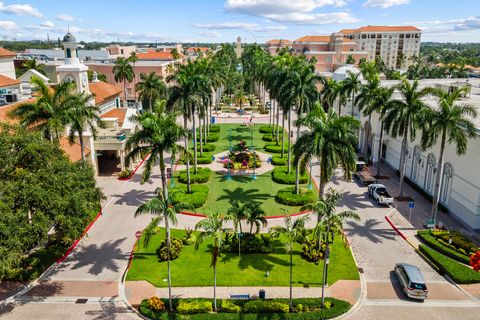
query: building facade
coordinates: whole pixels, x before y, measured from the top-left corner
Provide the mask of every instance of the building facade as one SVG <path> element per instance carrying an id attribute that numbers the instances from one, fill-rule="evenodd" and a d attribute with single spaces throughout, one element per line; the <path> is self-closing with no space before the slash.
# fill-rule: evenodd
<path id="1" fill-rule="evenodd" d="M 274 39 L 266 42 L 266 50 L 272 55 L 276 55 L 278 50 L 282 48 L 286 48 L 289 50 L 293 49 L 292 48 L 292 41 L 284 39 Z"/>

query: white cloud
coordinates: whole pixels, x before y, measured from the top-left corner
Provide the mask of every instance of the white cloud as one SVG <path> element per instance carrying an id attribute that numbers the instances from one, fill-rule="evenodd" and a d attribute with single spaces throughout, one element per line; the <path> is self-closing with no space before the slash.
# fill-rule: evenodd
<path id="1" fill-rule="evenodd" d="M 16 24 L 12 21 L 0 21 L 0 29 L 9 31 L 14 30 L 17 28 Z"/>
<path id="2" fill-rule="evenodd" d="M 41 24 L 40 25 L 40 26 L 50 29 L 55 27 L 55 24 L 53 22 L 49 21 L 46 21 Z"/>
<path id="3" fill-rule="evenodd" d="M 2 2 L 0 2 L 0 12 L 7 13 L 5 14 L 22 15 L 28 15 L 36 17 L 41 17 L 43 16 L 41 12 L 39 10 L 28 4 L 16 4 L 6 5 Z"/>
<path id="4" fill-rule="evenodd" d="M 363 4 L 363 7 L 374 7 L 387 8 L 398 5 L 408 4 L 411 1 L 409 0 L 366 0 L 368 1 Z"/>
<path id="5" fill-rule="evenodd" d="M 317 12 L 317 9 L 328 6 L 337 8 L 346 6 L 346 0 L 298 0 L 294 1 L 290 0 L 226 0 L 225 7 L 226 11 L 236 12 L 249 15 L 266 18 L 271 21 L 298 24 L 320 24 L 343 23 L 352 23 L 360 21 L 347 11 L 324 13 Z"/>
<path id="6" fill-rule="evenodd" d="M 57 17 L 58 20 L 68 22 L 76 20 L 76 18 L 72 16 L 65 14 L 58 14 Z"/>
<path id="7" fill-rule="evenodd" d="M 215 31 L 211 31 L 213 32 L 200 32 L 196 33 L 203 37 L 210 38 L 217 38 L 221 37 L 221 34 Z"/>
<path id="8" fill-rule="evenodd" d="M 262 26 L 258 24 L 254 23 L 234 22 L 224 22 L 226 23 L 206 24 L 198 23 L 194 24 L 194 27 L 202 29 L 217 30 L 241 30 L 257 32 L 269 32 L 285 30 L 287 28 L 284 26 Z"/>
<path id="9" fill-rule="evenodd" d="M 450 32 L 451 33 L 467 31 L 476 30 L 480 30 L 480 16 L 472 16 L 467 18 L 462 19 L 442 20 L 422 21 L 412 22 L 409 24 L 417 25 L 421 29 L 423 33 L 428 34 L 442 34 Z"/>

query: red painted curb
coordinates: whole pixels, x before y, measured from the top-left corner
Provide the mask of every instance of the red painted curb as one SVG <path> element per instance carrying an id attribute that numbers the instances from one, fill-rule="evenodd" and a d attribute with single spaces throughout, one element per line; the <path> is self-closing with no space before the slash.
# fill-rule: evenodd
<path id="1" fill-rule="evenodd" d="M 391 226 L 397 233 L 399 235 L 405 240 L 407 240 L 407 237 L 395 226 L 387 216 L 385 216 L 385 218 L 387 221 Z"/>
<path id="2" fill-rule="evenodd" d="M 60 263 L 64 261 L 72 251 L 73 251 L 80 241 L 85 235 L 89 230 L 102 214 L 102 209 L 100 209 L 93 221 L 91 221 L 87 227 L 85 229 L 81 237 L 75 241 L 72 245 L 65 253 L 61 258 L 57 259 L 56 263 Z"/>
<path id="3" fill-rule="evenodd" d="M 130 180 L 136 172 L 146 160 L 150 155 L 150 151 L 135 168 L 132 172 L 130 176 L 126 178 L 117 178 L 117 180 L 124 181 Z"/>
<path id="4" fill-rule="evenodd" d="M 288 216 L 298 216 L 306 213 L 311 211 L 309 211 L 307 210 L 299 212 L 290 214 L 282 215 L 266 216 L 265 219 L 273 219 L 284 218 Z M 201 217 L 203 218 L 207 217 L 205 214 L 189 212 L 185 211 L 181 211 L 180 214 L 197 217 Z"/>

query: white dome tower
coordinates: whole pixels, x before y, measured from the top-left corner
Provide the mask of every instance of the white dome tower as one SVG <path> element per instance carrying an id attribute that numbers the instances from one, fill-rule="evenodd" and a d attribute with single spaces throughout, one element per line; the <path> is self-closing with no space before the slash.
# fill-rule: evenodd
<path id="1" fill-rule="evenodd" d="M 65 63 L 57 68 L 59 80 L 61 82 L 71 81 L 76 83 L 77 92 L 83 92 L 90 93 L 89 89 L 88 76 L 88 67 L 82 63 L 80 61 L 78 54 L 78 44 L 75 37 L 69 32 L 63 37 L 62 45 L 64 49 L 65 59 Z"/>

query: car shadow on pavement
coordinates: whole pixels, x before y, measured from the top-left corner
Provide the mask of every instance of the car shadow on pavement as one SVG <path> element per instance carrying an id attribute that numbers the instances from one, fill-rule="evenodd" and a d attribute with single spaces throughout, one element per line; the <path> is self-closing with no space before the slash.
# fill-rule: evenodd
<path id="1" fill-rule="evenodd" d="M 346 223 L 345 232 L 347 237 L 358 236 L 366 238 L 373 243 L 382 243 L 384 239 L 390 240 L 394 240 L 396 236 L 396 232 L 392 229 L 384 229 L 374 228 L 378 225 L 382 223 L 382 221 L 377 221 L 373 219 L 367 219 L 364 224 L 353 221 L 347 221 Z"/>
<path id="2" fill-rule="evenodd" d="M 120 272 L 120 267 L 116 261 L 128 259 L 130 253 L 123 253 L 119 247 L 127 238 L 127 237 L 113 241 L 110 241 L 99 246 L 96 244 L 91 244 L 78 250 L 66 260 L 57 268 L 52 272 L 51 277 L 65 269 L 69 269 L 76 270 L 85 267 L 89 267 L 88 273 L 95 276 L 100 274 L 106 270 L 110 270 L 114 272 Z"/>
<path id="3" fill-rule="evenodd" d="M 142 204 L 146 202 L 155 196 L 155 192 L 153 191 L 149 191 L 134 189 L 131 190 L 122 194 L 116 194 L 115 197 L 116 199 L 115 204 L 120 205 L 134 206 L 137 207 Z"/>

